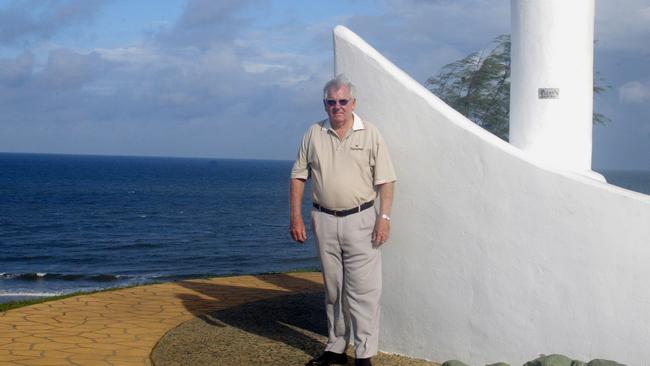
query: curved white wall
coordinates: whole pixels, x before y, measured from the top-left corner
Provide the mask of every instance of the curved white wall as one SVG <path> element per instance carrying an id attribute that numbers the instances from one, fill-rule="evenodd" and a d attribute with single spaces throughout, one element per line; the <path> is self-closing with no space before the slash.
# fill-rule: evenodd
<path id="1" fill-rule="evenodd" d="M 340 26 L 334 30 L 337 73 L 345 73 L 359 88 L 357 111 L 380 128 L 390 148 L 398 176 L 392 224 L 392 240 L 383 248 L 384 282 L 381 350 L 441 361 L 457 358 L 474 366 L 503 360 L 515 365 L 537 357 L 541 353 L 561 353 L 577 359 L 609 358 L 632 365 L 650 364 L 650 197 L 593 180 L 577 174 L 553 172 L 529 161 L 523 152 L 483 130 L 446 105 L 393 65 L 348 29 Z"/>
<path id="2" fill-rule="evenodd" d="M 551 166 L 581 173 L 591 172 L 592 143 L 593 86 L 594 0 L 513 0 L 511 4 L 512 30 L 512 48 L 510 116 L 510 143 L 526 152 L 532 157 Z M 539 89 L 547 91 L 546 95 L 539 96 Z"/>

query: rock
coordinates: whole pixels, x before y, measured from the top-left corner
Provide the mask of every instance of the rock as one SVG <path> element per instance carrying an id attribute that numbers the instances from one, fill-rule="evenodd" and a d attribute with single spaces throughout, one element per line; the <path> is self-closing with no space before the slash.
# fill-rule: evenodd
<path id="1" fill-rule="evenodd" d="M 544 355 L 534 360 L 526 362 L 523 366 L 573 366 L 573 361 L 567 357 L 562 355 L 556 354 L 551 355 Z"/>
<path id="2" fill-rule="evenodd" d="M 626 366 L 624 365 L 614 361 L 601 359 L 595 359 L 586 364 L 588 365 L 586 366 Z"/>
<path id="3" fill-rule="evenodd" d="M 449 361 L 445 361 L 441 366 L 470 366 L 458 360 L 447 360 Z"/>

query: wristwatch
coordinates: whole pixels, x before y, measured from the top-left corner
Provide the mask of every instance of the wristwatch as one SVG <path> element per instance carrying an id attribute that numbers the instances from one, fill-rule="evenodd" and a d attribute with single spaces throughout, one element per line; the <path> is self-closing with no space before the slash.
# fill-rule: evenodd
<path id="1" fill-rule="evenodd" d="M 391 219 L 390 216 L 386 215 L 388 214 L 383 214 L 380 216 L 383 220 L 384 219 L 388 221 L 392 220 Z"/>

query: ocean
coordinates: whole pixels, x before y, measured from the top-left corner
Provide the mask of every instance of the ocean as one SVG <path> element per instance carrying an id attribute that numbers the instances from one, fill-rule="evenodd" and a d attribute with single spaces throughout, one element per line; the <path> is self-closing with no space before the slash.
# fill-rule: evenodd
<path id="1" fill-rule="evenodd" d="M 291 240 L 288 229 L 289 208 L 288 185 L 292 161 L 278 161 L 50 155 L 24 154 L 0 154 L 0 302 L 36 296 L 49 296 L 72 292 L 188 278 L 274 272 L 320 268 L 311 233 L 307 243 L 299 246 Z M 304 212 L 308 214 L 310 203 L 305 199 Z"/>
<path id="2" fill-rule="evenodd" d="M 288 230 L 288 179 L 292 161 L 282 161 L 58 155 L 0 153 L 0 302 L 18 299 L 190 278 L 303 270 L 319 270 L 319 265 L 311 231 L 307 243 L 299 245 L 291 241 Z M 650 195 L 650 172 L 604 171 L 609 182 Z M 307 219 L 310 202 L 306 198 L 302 209 Z"/>

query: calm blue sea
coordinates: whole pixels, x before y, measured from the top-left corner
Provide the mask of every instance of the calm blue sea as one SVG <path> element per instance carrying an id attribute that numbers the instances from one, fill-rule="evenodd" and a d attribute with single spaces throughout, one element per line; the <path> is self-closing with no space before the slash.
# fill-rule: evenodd
<path id="1" fill-rule="evenodd" d="M 598 171 L 605 176 L 608 183 L 638 192 L 650 195 L 650 171 L 630 171 L 610 170 Z"/>
<path id="2" fill-rule="evenodd" d="M 0 154 L 0 302 L 18 298 L 42 296 L 151 282 L 230 274 L 246 274 L 285 271 L 297 269 L 318 269 L 319 265 L 312 238 L 304 245 L 293 244 L 288 233 L 288 177 L 292 162 L 278 161 L 87 156 L 20 154 Z M 630 189 L 650 194 L 650 172 L 624 172 L 603 172 L 610 182 Z M 305 200 L 304 213 L 309 211 L 309 200 Z"/>
<path id="3" fill-rule="evenodd" d="M 33 296 L 42 296 L 142 283 L 229 274 L 245 274 L 320 268 L 312 240 L 303 245 L 294 244 L 288 233 L 288 181 L 292 163 L 288 161 L 268 161 L 16 154 L 0 154 L 0 301 Z M 310 203 L 305 202 L 305 213 Z"/>

